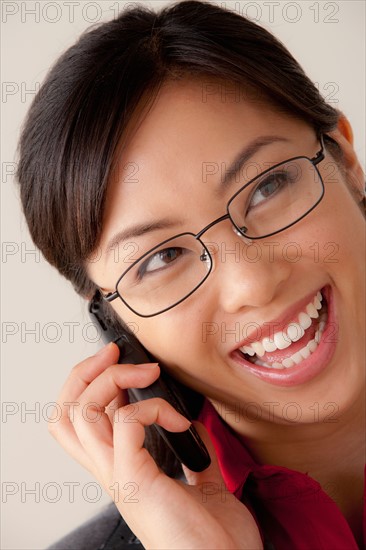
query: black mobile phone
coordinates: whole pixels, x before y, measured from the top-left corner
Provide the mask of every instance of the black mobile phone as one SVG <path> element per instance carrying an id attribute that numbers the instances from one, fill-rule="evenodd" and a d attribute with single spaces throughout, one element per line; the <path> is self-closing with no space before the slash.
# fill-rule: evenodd
<path id="1" fill-rule="evenodd" d="M 115 342 L 119 348 L 120 352 L 119 363 L 125 363 L 138 364 L 154 362 L 158 362 L 142 345 L 133 333 L 124 328 L 117 332 L 103 314 L 103 309 L 101 305 L 102 296 L 98 291 L 89 303 L 89 313 L 92 320 L 101 332 L 104 343 Z M 168 431 L 157 425 L 153 425 L 180 462 L 187 466 L 191 471 L 200 472 L 207 468 L 211 462 L 209 454 L 201 438 L 192 424 L 188 430 L 177 433 Z M 131 388 L 129 390 L 136 402 L 154 397 L 159 397 L 165 399 L 179 412 L 188 419 L 192 420 L 185 405 L 183 396 L 174 380 L 162 368 L 159 379 L 149 386 L 141 389 Z"/>

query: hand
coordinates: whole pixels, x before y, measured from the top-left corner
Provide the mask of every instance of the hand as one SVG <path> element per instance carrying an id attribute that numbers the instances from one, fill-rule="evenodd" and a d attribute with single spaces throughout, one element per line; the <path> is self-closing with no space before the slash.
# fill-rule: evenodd
<path id="1" fill-rule="evenodd" d="M 128 405 L 127 387 L 144 388 L 159 378 L 160 370 L 157 364 L 139 365 L 117 364 L 119 350 L 115 344 L 109 344 L 98 354 L 85 360 L 74 367 L 63 388 L 58 400 L 63 415 L 59 421 L 50 423 L 50 431 L 71 456 L 91 472 L 113 499 L 122 516 L 146 549 L 226 549 L 259 549 L 264 547 L 255 521 L 246 507 L 226 490 L 217 462 L 213 446 L 205 429 L 200 423 L 194 423 L 211 455 L 212 463 L 204 472 L 196 473 L 184 468 L 188 484 L 170 478 L 161 472 L 149 453 L 143 446 L 145 433 L 143 427 L 156 423 L 168 430 L 178 432 L 188 429 L 190 422 L 163 399 L 155 398 Z"/>

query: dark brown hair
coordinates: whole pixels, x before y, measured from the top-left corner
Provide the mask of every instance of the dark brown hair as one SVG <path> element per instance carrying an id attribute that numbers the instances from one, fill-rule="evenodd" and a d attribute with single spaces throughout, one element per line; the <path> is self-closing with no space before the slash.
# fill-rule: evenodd
<path id="1" fill-rule="evenodd" d="M 23 208 L 31 236 L 49 263 L 71 282 L 78 293 L 85 297 L 93 294 L 97 288 L 86 273 L 85 262 L 97 245 L 101 234 L 106 192 L 117 150 L 125 136 L 127 125 L 138 108 L 150 105 L 164 81 L 189 76 L 202 76 L 221 79 L 248 87 L 267 97 L 280 109 L 307 122 L 318 133 L 325 133 L 335 128 L 339 115 L 338 111 L 328 105 L 288 51 L 274 36 L 255 23 L 235 13 L 203 1 L 185 1 L 172 4 L 157 13 L 145 7 L 137 6 L 125 11 L 116 19 L 85 32 L 78 41 L 63 54 L 49 73 L 30 109 L 20 140 L 18 177 Z M 172 461 L 169 455 L 165 463 L 159 461 L 169 474 Z M 110 312 L 115 324 L 120 321 Z"/>

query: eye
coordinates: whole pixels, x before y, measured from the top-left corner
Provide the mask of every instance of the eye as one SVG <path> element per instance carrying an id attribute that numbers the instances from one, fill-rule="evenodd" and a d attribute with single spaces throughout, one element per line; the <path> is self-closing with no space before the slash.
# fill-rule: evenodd
<path id="1" fill-rule="evenodd" d="M 280 170 L 269 173 L 258 183 L 250 199 L 249 208 L 255 207 L 256 206 L 284 190 L 290 184 L 297 180 L 297 176 L 293 171 L 286 169 L 288 170 Z"/>
<path id="2" fill-rule="evenodd" d="M 152 273 L 160 270 L 177 261 L 178 258 L 184 254 L 184 249 L 179 247 L 171 247 L 169 248 L 163 249 L 153 254 L 143 261 L 139 267 L 138 273 L 140 280 L 146 273 Z"/>

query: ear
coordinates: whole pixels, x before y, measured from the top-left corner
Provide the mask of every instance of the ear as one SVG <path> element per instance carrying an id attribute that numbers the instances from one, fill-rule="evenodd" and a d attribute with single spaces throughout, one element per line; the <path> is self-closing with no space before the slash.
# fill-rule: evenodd
<path id="1" fill-rule="evenodd" d="M 336 129 L 327 134 L 335 140 L 336 140 L 342 150 L 344 159 L 343 162 L 346 179 L 349 186 L 357 201 L 358 202 L 365 200 L 366 193 L 365 184 L 365 175 L 355 153 L 353 146 L 353 132 L 350 123 L 346 117 L 341 113 Z"/>

